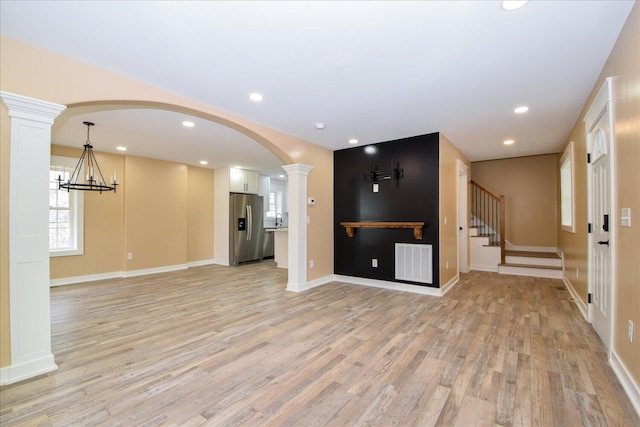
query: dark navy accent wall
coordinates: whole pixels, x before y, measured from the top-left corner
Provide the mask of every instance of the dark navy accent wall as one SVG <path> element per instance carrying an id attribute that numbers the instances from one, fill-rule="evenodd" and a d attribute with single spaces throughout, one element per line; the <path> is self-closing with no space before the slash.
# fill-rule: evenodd
<path id="1" fill-rule="evenodd" d="M 334 269 L 336 274 L 421 285 L 425 284 L 395 280 L 395 243 L 431 244 L 433 248 L 433 284 L 426 286 L 439 287 L 438 261 L 439 257 L 438 207 L 439 195 L 439 133 L 408 138 L 336 151 L 334 155 Z M 391 229 L 357 228 L 353 238 L 349 238 L 340 223 L 346 221 L 425 221 L 422 240 L 415 240 L 412 229 Z M 405 176 L 397 181 L 379 181 L 379 193 L 372 192 L 372 183 L 362 177 L 373 168 L 384 170 L 391 169 L 392 164 L 398 164 Z M 372 258 L 378 259 L 378 268 L 372 268 Z"/>

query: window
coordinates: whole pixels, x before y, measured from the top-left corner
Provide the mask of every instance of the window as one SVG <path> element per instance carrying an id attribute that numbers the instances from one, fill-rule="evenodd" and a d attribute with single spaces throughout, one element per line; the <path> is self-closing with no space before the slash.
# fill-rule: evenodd
<path id="1" fill-rule="evenodd" d="M 268 209 L 266 216 L 270 218 L 275 218 L 277 213 L 282 213 L 282 192 L 269 192 Z"/>
<path id="2" fill-rule="evenodd" d="M 574 144 L 572 140 L 567 147 L 560 161 L 560 184 L 561 206 L 561 226 L 564 231 L 575 233 L 574 208 L 574 169 L 573 165 L 574 153 Z"/>
<path id="3" fill-rule="evenodd" d="M 58 175 L 64 180 L 69 179 L 77 163 L 77 159 L 55 156 L 51 156 L 50 172 L 49 209 L 49 246 L 50 256 L 58 256 L 79 255 L 83 254 L 83 221 L 84 211 L 82 191 L 74 191 L 58 190 Z"/>

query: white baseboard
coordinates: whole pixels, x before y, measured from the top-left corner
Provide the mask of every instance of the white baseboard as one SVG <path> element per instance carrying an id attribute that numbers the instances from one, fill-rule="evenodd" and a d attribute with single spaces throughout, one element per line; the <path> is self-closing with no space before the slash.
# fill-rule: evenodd
<path id="1" fill-rule="evenodd" d="M 588 322 L 588 311 L 587 306 L 582 300 L 579 296 L 569 280 L 563 275 L 562 280 L 564 282 L 565 286 L 569 292 L 578 308 L 586 321 Z"/>
<path id="2" fill-rule="evenodd" d="M 478 271 L 493 272 L 498 272 L 498 265 L 479 265 L 471 264 L 470 266 L 470 270 Z"/>
<path id="3" fill-rule="evenodd" d="M 514 245 L 508 241 L 505 241 L 505 250 L 525 251 L 532 252 L 548 252 L 557 253 L 557 247 L 532 246 L 528 246 Z"/>
<path id="4" fill-rule="evenodd" d="M 123 277 L 127 278 L 130 277 L 134 277 L 152 274 L 162 273 L 175 271 L 188 269 L 188 264 L 180 264 L 176 265 L 173 265 L 144 269 L 128 271 L 125 271 Z"/>
<path id="5" fill-rule="evenodd" d="M 459 282 L 459 278 L 460 278 L 459 274 L 456 274 L 455 276 L 440 288 L 441 294 L 443 296 L 456 284 Z"/>
<path id="6" fill-rule="evenodd" d="M 334 275 L 334 281 L 346 283 L 366 286 L 386 289 L 420 294 L 432 296 L 442 296 L 444 292 L 439 288 L 434 288 L 423 286 L 406 284 L 402 283 L 379 280 L 349 276 L 338 275 Z"/>
<path id="7" fill-rule="evenodd" d="M 216 260 L 214 259 L 208 259 L 206 260 L 192 261 L 187 263 L 188 268 L 216 264 Z"/>
<path id="8" fill-rule="evenodd" d="M 120 278 L 124 277 L 124 272 L 122 271 L 95 274 L 55 279 L 50 279 L 50 287 L 62 286 L 86 282 L 98 281 L 103 280 L 116 278 Z"/>
<path id="9" fill-rule="evenodd" d="M 153 274 L 183 270 L 192 267 L 214 264 L 216 260 L 212 259 L 192 262 L 190 263 L 144 269 L 128 271 L 120 271 L 96 274 L 63 278 L 53 279 L 50 280 L 50 287 L 60 286 L 88 282 L 117 278 L 135 277 L 144 275 Z"/>
<path id="10" fill-rule="evenodd" d="M 296 284 L 288 283 L 286 290 L 293 292 L 302 292 L 334 281 L 334 275 L 329 275 L 310 281 L 308 281 L 300 285 Z"/>
<path id="11" fill-rule="evenodd" d="M 24 380 L 56 370 L 58 367 L 54 361 L 54 356 L 51 354 L 42 358 L 18 365 L 11 365 L 1 368 L 0 369 L 0 385 L 4 386 L 13 383 Z"/>
<path id="12" fill-rule="evenodd" d="M 635 381 L 624 364 L 620 359 L 614 349 L 611 352 L 610 363 L 614 372 L 619 380 L 622 386 L 630 400 L 638 416 L 640 416 L 640 386 Z"/>

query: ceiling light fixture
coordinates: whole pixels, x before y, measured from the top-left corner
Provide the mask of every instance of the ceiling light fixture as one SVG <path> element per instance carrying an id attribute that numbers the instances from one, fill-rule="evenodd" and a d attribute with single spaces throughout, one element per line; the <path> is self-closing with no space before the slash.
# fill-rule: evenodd
<path id="1" fill-rule="evenodd" d="M 195 125 L 195 123 L 191 121 L 184 121 L 182 122 L 183 126 L 187 127 L 191 128 L 189 127 L 194 127 Z"/>
<path id="2" fill-rule="evenodd" d="M 508 139 L 503 142 L 504 145 L 513 145 L 515 141 L 512 139 Z"/>
<path id="3" fill-rule="evenodd" d="M 316 129 L 319 130 L 324 130 L 325 128 L 325 124 L 320 122 L 319 122 L 315 124 Z"/>
<path id="4" fill-rule="evenodd" d="M 264 98 L 262 94 L 258 93 L 252 93 L 250 94 L 249 95 L 249 99 L 255 102 L 259 102 L 263 100 Z"/>
<path id="5" fill-rule="evenodd" d="M 104 191 L 112 191 L 116 192 L 116 188 L 118 183 L 115 171 L 110 178 L 110 186 L 106 183 L 93 152 L 93 148 L 89 138 L 90 128 L 94 123 L 86 121 L 82 123 L 87 126 L 87 139 L 84 145 L 84 149 L 76 166 L 72 174 L 67 181 L 63 181 L 62 176 L 58 176 L 59 189 L 90 191 L 98 191 L 101 193 Z M 83 180 L 81 175 L 86 161 L 86 180 Z"/>
<path id="6" fill-rule="evenodd" d="M 501 4 L 501 8 L 506 11 L 514 11 L 519 9 L 526 5 L 529 1 L 530 0 L 503 0 Z"/>
<path id="7" fill-rule="evenodd" d="M 209 163 L 205 160 L 201 160 L 199 163 L 202 165 L 206 165 Z"/>
<path id="8" fill-rule="evenodd" d="M 514 109 L 514 112 L 517 114 L 521 114 L 526 113 L 529 109 L 529 107 L 527 106 L 519 106 Z"/>
<path id="9" fill-rule="evenodd" d="M 115 148 L 119 151 L 127 151 L 127 147 L 122 146 L 118 146 Z"/>
<path id="10" fill-rule="evenodd" d="M 356 139 L 349 139 L 348 143 L 353 145 L 358 144 L 358 140 Z"/>

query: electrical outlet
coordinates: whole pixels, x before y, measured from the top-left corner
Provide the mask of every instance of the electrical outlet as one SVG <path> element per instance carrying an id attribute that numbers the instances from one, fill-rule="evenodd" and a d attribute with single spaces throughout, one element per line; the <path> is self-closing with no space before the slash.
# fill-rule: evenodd
<path id="1" fill-rule="evenodd" d="M 380 192 L 379 191 L 379 185 L 378 183 L 374 183 L 373 185 L 373 189 L 372 189 L 374 193 Z"/>
<path id="2" fill-rule="evenodd" d="M 444 218 L 444 225 L 447 225 L 448 223 L 448 219 L 446 215 Z"/>
<path id="3" fill-rule="evenodd" d="M 447 269 L 449 269 L 449 264 L 447 260 L 445 263 L 445 269 L 449 270 Z"/>
<path id="4" fill-rule="evenodd" d="M 376 259 L 372 259 L 371 262 L 373 268 L 377 268 L 378 266 L 378 260 Z"/>
<path id="5" fill-rule="evenodd" d="M 127 253 L 127 260 L 132 260 L 133 258 L 133 253 Z"/>
<path id="6" fill-rule="evenodd" d="M 310 260 L 309 262 L 309 266 L 310 268 L 314 268 L 314 260 Z"/>
<path id="7" fill-rule="evenodd" d="M 628 336 L 629 342 L 631 342 L 632 343 L 634 339 L 634 323 L 630 320 L 629 319 L 628 332 Z"/>
<path id="8" fill-rule="evenodd" d="M 580 278 L 579 277 L 579 269 L 580 268 L 576 267 L 576 279 Z"/>

